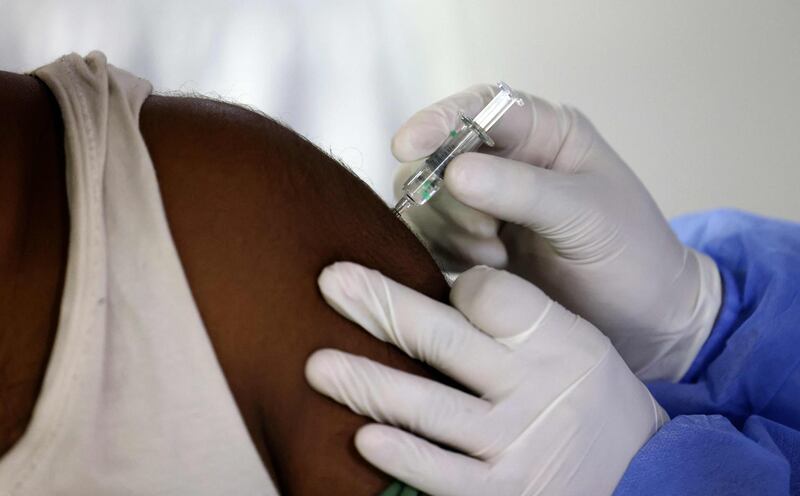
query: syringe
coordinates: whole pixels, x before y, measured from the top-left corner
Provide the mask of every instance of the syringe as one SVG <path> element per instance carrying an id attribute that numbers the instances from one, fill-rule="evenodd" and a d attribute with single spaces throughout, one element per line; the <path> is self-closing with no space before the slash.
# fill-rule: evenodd
<path id="1" fill-rule="evenodd" d="M 494 142 L 488 132 L 513 104 L 524 105 L 523 101 L 508 85 L 501 81 L 498 85 L 499 91 L 473 120 L 459 111 L 461 126 L 451 131 L 448 136 L 435 152 L 428 157 L 420 167 L 405 183 L 402 189 L 403 195 L 392 211 L 399 217 L 408 207 L 423 205 L 438 192 L 441 187 L 447 165 L 458 155 L 478 149 L 481 145 L 494 146 Z"/>

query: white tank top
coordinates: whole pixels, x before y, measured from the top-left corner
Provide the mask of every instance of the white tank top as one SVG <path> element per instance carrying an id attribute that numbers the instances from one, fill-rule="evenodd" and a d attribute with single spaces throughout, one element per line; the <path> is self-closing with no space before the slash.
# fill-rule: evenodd
<path id="1" fill-rule="evenodd" d="M 65 134 L 67 184 L 71 225 L 67 271 L 56 338 L 41 391 L 30 423 L 22 439 L 0 460 L 0 495 L 277 495 L 275 489 L 246 430 L 194 302 L 167 225 L 154 170 L 138 125 L 140 107 L 152 89 L 148 82 L 107 64 L 104 54 L 93 52 L 84 59 L 72 53 L 34 72 L 54 93 L 62 112 Z"/>

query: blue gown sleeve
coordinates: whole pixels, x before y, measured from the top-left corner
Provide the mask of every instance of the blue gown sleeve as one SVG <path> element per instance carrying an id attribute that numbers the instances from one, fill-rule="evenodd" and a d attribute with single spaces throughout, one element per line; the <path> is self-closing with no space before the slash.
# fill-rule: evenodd
<path id="1" fill-rule="evenodd" d="M 723 284 L 723 300 L 720 313 L 709 337 L 685 376 L 679 383 L 654 382 L 647 386 L 672 418 L 637 454 L 617 487 L 616 495 L 650 494 L 713 495 L 763 494 L 800 495 L 800 224 L 766 218 L 733 210 L 721 210 L 682 217 L 673 221 L 673 228 L 684 243 L 711 256 L 719 267 Z"/>

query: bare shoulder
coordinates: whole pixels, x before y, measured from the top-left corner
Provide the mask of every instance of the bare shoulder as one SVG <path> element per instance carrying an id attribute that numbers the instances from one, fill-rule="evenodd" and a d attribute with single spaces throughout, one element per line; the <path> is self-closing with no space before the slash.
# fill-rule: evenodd
<path id="1" fill-rule="evenodd" d="M 175 237 L 208 235 L 207 247 L 235 253 L 244 248 L 271 253 L 270 266 L 284 257 L 293 262 L 293 270 L 304 266 L 303 256 L 317 260 L 311 267 L 314 278 L 324 266 L 342 257 L 374 266 L 391 276 L 438 298 L 442 297 L 443 282 L 434 262 L 413 234 L 369 187 L 343 165 L 289 128 L 271 118 L 244 108 L 213 100 L 194 98 L 152 96 L 146 102 L 141 112 L 140 126 L 155 166 L 170 226 Z M 414 280 L 421 272 L 425 278 Z"/>
<path id="2" fill-rule="evenodd" d="M 218 357 L 251 434 L 283 493 L 294 494 L 377 494 L 388 481 L 356 455 L 351 438 L 365 420 L 314 393 L 304 381 L 304 360 L 316 349 L 330 347 L 345 349 L 414 373 L 430 376 L 431 371 L 385 344 L 371 338 L 328 308 L 317 290 L 316 279 L 323 267 L 337 260 L 349 260 L 368 265 L 441 301 L 447 298 L 447 286 L 423 246 L 368 187 L 336 161 L 283 125 L 249 110 L 212 100 L 152 96 L 142 109 L 140 125 L 155 165 L 169 225 L 196 301 Z"/>

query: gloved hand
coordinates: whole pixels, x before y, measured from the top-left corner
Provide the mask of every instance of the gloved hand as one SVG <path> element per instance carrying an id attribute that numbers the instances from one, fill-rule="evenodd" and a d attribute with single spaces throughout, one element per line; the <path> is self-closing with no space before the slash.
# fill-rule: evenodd
<path id="1" fill-rule="evenodd" d="M 586 321 L 564 309 L 531 284 L 511 274 L 484 267 L 473 268 L 459 277 L 450 293 L 454 308 L 430 299 L 373 271 L 352 263 L 337 263 L 325 269 L 318 280 L 324 297 L 338 312 L 365 328 L 372 335 L 437 368 L 471 390 L 472 394 L 382 365 L 365 358 L 330 349 L 315 352 L 306 363 L 306 379 L 317 390 L 359 413 L 393 426 L 370 424 L 359 430 L 354 441 L 359 452 L 377 468 L 425 492 L 435 495 L 598 495 L 611 494 L 633 456 L 668 418 L 643 384 L 630 371 L 606 337 Z"/>
<path id="2" fill-rule="evenodd" d="M 581 113 L 572 108 L 555 105 L 522 93 L 526 106 L 512 107 L 491 132 L 497 147 L 456 157 L 446 170 L 444 188 L 426 206 L 409 209 L 404 215 L 411 226 L 424 239 L 446 270 L 458 271 L 478 263 L 506 269 L 531 281 L 568 308 L 589 320 L 606 333 L 633 371 L 642 379 L 678 379 L 685 373 L 711 330 L 721 303 L 720 275 L 714 261 L 680 243 L 642 183 Z M 420 163 L 414 161 L 432 153 L 456 123 L 458 109 L 472 116 L 491 99 L 494 87 L 482 84 L 445 99 L 413 115 L 395 135 L 392 146 L 395 157 L 404 163 L 396 174 L 396 191 Z"/>

